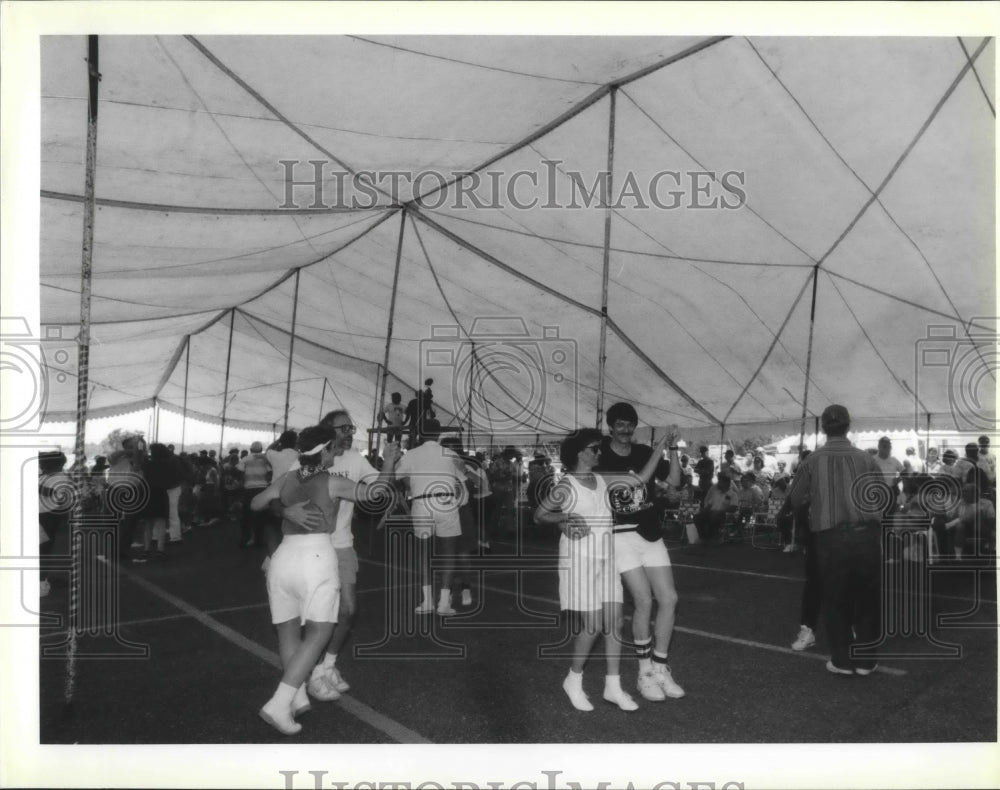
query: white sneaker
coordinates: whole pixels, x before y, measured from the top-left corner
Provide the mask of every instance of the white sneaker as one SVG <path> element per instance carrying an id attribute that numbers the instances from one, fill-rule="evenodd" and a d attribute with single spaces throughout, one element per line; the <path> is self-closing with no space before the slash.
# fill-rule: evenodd
<path id="1" fill-rule="evenodd" d="M 622 711 L 633 711 L 638 710 L 639 706 L 630 695 L 619 687 L 613 690 L 606 688 L 603 695 L 604 700 L 617 705 Z"/>
<path id="2" fill-rule="evenodd" d="M 50 582 L 46 579 L 40 581 L 40 597 L 45 597 L 49 595 L 51 589 Z"/>
<path id="3" fill-rule="evenodd" d="M 335 701 L 339 699 L 341 695 L 339 690 L 334 685 L 326 671 L 321 667 L 316 667 L 312 672 L 307 685 L 307 690 L 309 695 L 317 700 L 326 702 Z"/>
<path id="4" fill-rule="evenodd" d="M 301 731 L 302 726 L 296 722 L 292 717 L 290 709 L 277 706 L 271 700 L 259 710 L 259 715 L 262 719 L 281 733 L 285 735 L 294 735 Z"/>
<path id="5" fill-rule="evenodd" d="M 652 701 L 664 701 L 666 696 L 657 679 L 653 671 L 651 670 L 647 672 L 641 672 L 638 676 L 637 687 L 640 694 L 644 699 Z"/>
<path id="6" fill-rule="evenodd" d="M 311 710 L 311 706 L 305 685 L 304 684 L 297 689 L 292 705 L 292 716 L 295 718 Z"/>
<path id="7" fill-rule="evenodd" d="M 683 688 L 679 686 L 673 678 L 669 665 L 664 663 L 656 663 L 654 666 L 654 674 L 660 686 L 666 696 L 673 699 L 679 699 L 685 696 L 685 692 Z"/>
<path id="8" fill-rule="evenodd" d="M 350 686 L 343 678 L 336 667 L 331 667 L 326 673 L 328 680 L 338 692 L 345 693 L 350 690 Z"/>
<path id="9" fill-rule="evenodd" d="M 439 604 L 436 613 L 441 616 L 449 616 L 457 614 L 457 612 L 450 604 L 447 603 L 443 604 Z"/>
<path id="10" fill-rule="evenodd" d="M 472 606 L 472 597 L 470 589 L 463 589 L 461 596 L 461 606 Z"/>
<path id="11" fill-rule="evenodd" d="M 416 614 L 429 614 L 434 612 L 434 606 L 430 602 L 424 601 L 414 609 Z"/>
<path id="12" fill-rule="evenodd" d="M 802 625 L 795 641 L 791 644 L 791 648 L 796 651 L 802 651 L 816 644 L 814 632 L 809 626 Z"/>
<path id="13" fill-rule="evenodd" d="M 793 553 L 798 550 L 798 546 L 793 543 L 788 544 L 782 549 L 783 553 Z"/>
<path id="14" fill-rule="evenodd" d="M 582 676 L 581 680 L 574 682 L 568 674 L 563 683 L 563 688 L 575 709 L 582 711 L 591 711 L 594 709 L 582 687 Z"/>

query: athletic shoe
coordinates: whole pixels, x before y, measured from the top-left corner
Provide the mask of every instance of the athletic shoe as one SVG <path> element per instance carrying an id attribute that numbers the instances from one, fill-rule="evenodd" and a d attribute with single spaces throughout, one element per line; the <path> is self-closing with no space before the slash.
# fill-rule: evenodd
<path id="1" fill-rule="evenodd" d="M 578 710 L 586 712 L 594 709 L 582 687 L 582 675 L 580 680 L 574 682 L 568 674 L 563 682 L 562 687 L 569 698 L 573 706 Z"/>
<path id="2" fill-rule="evenodd" d="M 855 667 L 854 671 L 856 675 L 863 676 L 867 676 L 875 672 L 879 664 L 876 663 L 871 666 L 866 668 L 859 667 Z"/>
<path id="3" fill-rule="evenodd" d="M 826 669 L 830 672 L 836 674 L 851 676 L 854 674 L 854 671 L 850 669 L 846 669 L 839 667 L 834 664 L 832 660 L 828 660 L 826 664 Z"/>
<path id="4" fill-rule="evenodd" d="M 439 605 L 437 609 L 436 608 L 436 613 L 441 616 L 449 616 L 457 614 L 457 612 L 449 603 L 444 605 Z"/>
<path id="5" fill-rule="evenodd" d="M 301 731 L 302 727 L 292 719 L 290 709 L 279 710 L 277 706 L 270 701 L 260 709 L 259 715 L 262 719 L 281 733 L 285 735 L 294 735 Z"/>
<path id="6" fill-rule="evenodd" d="M 793 543 L 787 545 L 782 548 L 783 553 L 793 553 L 798 550 L 798 546 Z"/>
<path id="7" fill-rule="evenodd" d="M 472 601 L 471 589 L 463 589 L 461 595 L 461 606 L 471 606 L 473 602 Z"/>
<path id="8" fill-rule="evenodd" d="M 667 697 L 674 699 L 678 699 L 685 696 L 685 692 L 683 688 L 679 686 L 673 678 L 669 665 L 664 663 L 655 663 L 653 672 L 661 688 Z"/>
<path id="9" fill-rule="evenodd" d="M 425 601 L 419 605 L 415 608 L 415 614 L 429 614 L 434 612 L 434 608 L 433 604 Z"/>
<path id="10" fill-rule="evenodd" d="M 40 592 L 39 590 L 40 597 L 45 597 L 50 594 L 51 586 L 49 580 L 41 580 L 40 585 Z"/>
<path id="11" fill-rule="evenodd" d="M 814 632 L 809 626 L 802 625 L 796 639 L 791 645 L 791 649 L 798 651 L 802 651 L 816 644 Z"/>
<path id="12" fill-rule="evenodd" d="M 350 690 L 350 686 L 343 678 L 335 666 L 327 670 L 326 675 L 329 681 L 338 692 L 345 693 Z"/>
<path id="13" fill-rule="evenodd" d="M 340 693 L 322 667 L 315 667 L 312 672 L 307 685 L 308 695 L 318 700 L 326 702 L 335 701 L 341 697 Z"/>
<path id="14" fill-rule="evenodd" d="M 261 569 L 266 575 L 271 563 L 271 557 L 267 555 L 261 565 Z"/>
<path id="15" fill-rule="evenodd" d="M 135 553 L 131 558 L 131 562 L 135 564 L 143 564 L 147 563 L 148 559 L 147 552 L 141 551 Z"/>
<path id="16" fill-rule="evenodd" d="M 616 690 L 610 690 L 606 688 L 603 695 L 604 700 L 617 705 L 622 711 L 633 711 L 638 710 L 639 706 L 629 694 L 620 688 Z"/>
<path id="17" fill-rule="evenodd" d="M 639 672 L 637 683 L 637 688 L 643 698 L 652 701 L 663 701 L 667 698 L 663 689 L 660 685 L 657 678 L 652 670 L 645 672 Z"/>
<path id="18" fill-rule="evenodd" d="M 311 706 L 305 686 L 303 685 L 297 689 L 292 705 L 292 717 L 296 718 L 311 710 Z"/>

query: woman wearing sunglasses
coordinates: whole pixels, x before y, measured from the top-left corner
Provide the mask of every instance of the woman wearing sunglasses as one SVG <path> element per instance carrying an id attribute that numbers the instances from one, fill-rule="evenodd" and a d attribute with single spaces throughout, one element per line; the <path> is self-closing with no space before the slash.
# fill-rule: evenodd
<path id="1" fill-rule="evenodd" d="M 602 435 L 595 429 L 583 429 L 567 436 L 560 446 L 560 459 L 568 474 L 550 490 L 535 513 L 536 522 L 558 526 L 562 532 L 559 547 L 559 586 L 560 608 L 577 615 L 571 667 L 562 687 L 576 710 L 589 711 L 594 709 L 583 689 L 583 669 L 599 635 L 604 634 L 606 673 L 603 698 L 626 711 L 634 711 L 639 707 L 620 685 L 620 630 L 622 619 L 622 591 L 620 578 L 615 569 L 612 544 L 612 515 L 608 502 L 606 481 L 594 472 Z"/>

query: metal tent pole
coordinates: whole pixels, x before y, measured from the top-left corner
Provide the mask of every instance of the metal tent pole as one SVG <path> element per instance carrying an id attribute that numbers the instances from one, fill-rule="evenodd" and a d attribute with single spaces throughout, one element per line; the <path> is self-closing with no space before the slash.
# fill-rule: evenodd
<path id="1" fill-rule="evenodd" d="M 319 415 L 317 422 L 321 421 L 323 416 L 324 406 L 325 392 L 327 384 L 327 379 L 324 377 L 322 381 L 322 385 L 320 402 Z"/>
<path id="2" fill-rule="evenodd" d="M 605 225 L 603 259 L 601 317 L 598 382 L 595 427 L 600 430 L 603 413 L 608 311 L 608 295 L 612 207 L 612 189 L 614 154 L 616 101 L 617 87 L 612 86 L 609 95 L 610 102 L 607 163 L 607 177 L 605 183 Z"/>
<path id="3" fill-rule="evenodd" d="M 223 459 L 224 435 L 228 402 L 228 388 L 230 372 L 232 347 L 235 313 L 235 307 L 231 311 L 231 316 L 226 365 L 224 390 L 221 419 L 220 432 L 219 454 L 218 461 L 220 464 Z"/>
<path id="4" fill-rule="evenodd" d="M 388 372 L 389 355 L 393 329 L 395 308 L 398 289 L 398 285 L 401 262 L 401 258 L 407 213 L 405 207 L 401 212 L 401 224 L 398 239 L 394 273 L 385 343 L 384 359 L 381 372 L 381 383 L 376 403 L 376 408 L 379 412 L 385 400 L 385 395 Z M 381 432 L 376 433 L 376 441 L 374 451 L 376 457 L 379 453 L 381 441 Z M 379 422 L 377 416 L 373 421 L 373 428 L 379 428 Z"/>
<path id="5" fill-rule="evenodd" d="M 180 452 L 185 452 L 186 418 L 188 394 L 190 351 L 191 335 L 186 335 L 186 353 L 183 404 L 182 413 L 182 424 L 181 447 Z"/>
<path id="6" fill-rule="evenodd" d="M 811 369 L 811 362 L 813 346 L 815 320 L 817 300 L 817 291 L 819 264 L 816 264 L 813 269 L 813 275 L 811 306 L 809 331 L 804 390 L 800 428 L 800 434 L 799 449 L 804 446 L 805 425 L 808 409 L 808 398 Z"/>
<path id="7" fill-rule="evenodd" d="M 300 277 L 301 269 L 296 269 L 295 276 L 295 282 L 293 302 L 293 311 L 287 372 L 286 383 L 286 392 L 283 422 L 283 430 L 287 430 L 290 399 L 290 389 L 292 370 L 296 327 L 297 319 L 297 309 Z"/>
<path id="8" fill-rule="evenodd" d="M 73 478 L 77 491 L 82 491 L 86 470 L 82 460 L 85 454 L 88 401 L 92 265 L 93 253 L 97 143 L 99 67 L 97 35 L 89 35 L 87 64 L 89 88 L 85 168 L 83 234 L 81 266 L 80 329 L 78 337 L 76 433 L 75 437 Z M 69 620 L 69 640 L 64 691 L 64 700 L 67 706 L 73 701 L 76 683 L 77 632 L 80 624 L 80 599 L 82 536 L 79 525 L 83 518 L 83 497 L 77 495 L 72 512 L 70 541 L 71 553 Z"/>

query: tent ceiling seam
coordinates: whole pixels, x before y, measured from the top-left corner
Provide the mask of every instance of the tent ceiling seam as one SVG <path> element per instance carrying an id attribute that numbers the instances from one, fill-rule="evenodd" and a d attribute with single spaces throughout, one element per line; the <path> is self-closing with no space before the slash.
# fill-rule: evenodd
<path id="1" fill-rule="evenodd" d="M 770 357 L 784 330 L 787 326 L 794 312 L 801 300 L 810 281 L 810 278 L 806 278 L 798 294 L 789 309 L 781 326 L 775 334 L 759 365 L 727 412 L 722 424 L 728 423 L 730 417 L 750 387 L 757 378 L 767 361 Z"/>
<path id="2" fill-rule="evenodd" d="M 957 40 L 969 64 L 992 116 L 995 118 L 996 116 L 995 108 L 989 96 L 977 70 L 960 35 Z M 987 37 L 984 41 L 984 43 L 988 42 L 991 37 Z"/>
<path id="3" fill-rule="evenodd" d="M 331 207 L 318 209 L 302 208 L 288 209 L 236 208 L 147 203 L 107 198 L 96 198 L 97 206 L 130 210 L 170 213 L 188 213 L 223 216 L 228 215 L 259 216 L 318 215 L 357 213 L 395 210 L 394 206 L 376 206 L 369 208 Z M 40 189 L 40 198 L 82 203 L 85 197 L 76 194 Z"/>
<path id="4" fill-rule="evenodd" d="M 553 119 L 508 148 L 468 171 L 474 173 L 482 170 L 538 140 L 598 102 L 614 88 L 622 88 L 623 86 L 682 60 L 712 46 L 726 40 L 729 36 L 720 36 L 706 39 L 682 51 L 624 77 L 605 84 L 560 115 Z M 428 197 L 459 182 L 460 177 L 444 182 L 426 192 L 407 201 L 407 206 L 414 203 L 419 204 Z"/>
<path id="5" fill-rule="evenodd" d="M 985 48 L 988 38 L 978 48 L 972 58 L 967 61 L 936 104 L 929 115 L 878 186 L 851 221 L 817 263 L 817 269 L 821 266 L 853 229 L 860 220 L 867 212 L 871 205 L 876 201 L 930 126 L 946 102 L 951 96 L 968 70 L 972 68 L 973 62 Z"/>

